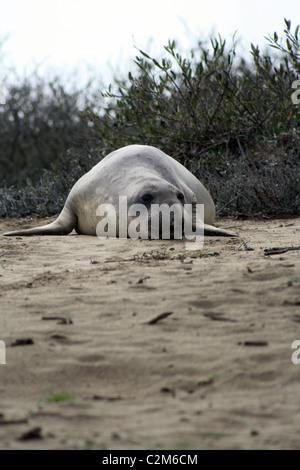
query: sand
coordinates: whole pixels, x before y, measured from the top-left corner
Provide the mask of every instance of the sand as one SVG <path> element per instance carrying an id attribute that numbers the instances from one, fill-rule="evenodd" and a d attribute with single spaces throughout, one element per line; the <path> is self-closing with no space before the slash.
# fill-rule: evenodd
<path id="1" fill-rule="evenodd" d="M 300 365 L 292 363 L 292 354 L 300 359 L 291 343 L 300 339 L 300 249 L 267 255 L 263 250 L 278 247 L 295 247 L 300 245 L 300 217 L 271 220 L 220 220 L 219 226 L 239 233 L 242 239 L 207 237 L 202 252 L 185 251 L 185 241 L 100 240 L 96 237 L 76 235 L 45 237 L 2 237 L 5 231 L 27 226 L 42 225 L 44 220 L 0 220 L 0 339 L 6 344 L 6 364 L 0 364 L 0 449 L 161 449 L 178 450 L 213 449 L 300 449 Z M 165 316 L 151 323 L 161 314 Z"/>

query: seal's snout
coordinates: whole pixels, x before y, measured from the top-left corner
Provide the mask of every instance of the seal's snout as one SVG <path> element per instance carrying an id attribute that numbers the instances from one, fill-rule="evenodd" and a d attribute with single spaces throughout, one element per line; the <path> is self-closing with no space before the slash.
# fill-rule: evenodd
<path id="1" fill-rule="evenodd" d="M 183 238 L 183 206 L 179 203 L 173 200 L 169 200 L 161 204 L 152 204 L 149 209 L 149 238 L 155 238 L 166 239 Z"/>

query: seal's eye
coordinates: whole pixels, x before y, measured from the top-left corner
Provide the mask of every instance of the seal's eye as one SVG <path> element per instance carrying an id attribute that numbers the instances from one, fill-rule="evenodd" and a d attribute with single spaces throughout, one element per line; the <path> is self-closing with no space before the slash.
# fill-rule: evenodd
<path id="1" fill-rule="evenodd" d="M 154 198 L 151 194 L 147 193 L 143 195 L 141 199 L 143 200 L 143 202 L 147 203 L 151 202 Z"/>
<path id="2" fill-rule="evenodd" d="M 181 193 L 180 192 L 177 196 L 177 197 L 180 202 L 184 202 L 184 195 Z"/>

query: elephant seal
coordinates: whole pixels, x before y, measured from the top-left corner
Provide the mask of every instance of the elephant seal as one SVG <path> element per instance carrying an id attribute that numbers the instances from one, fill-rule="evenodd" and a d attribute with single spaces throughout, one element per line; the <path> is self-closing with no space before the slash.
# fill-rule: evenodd
<path id="1" fill-rule="evenodd" d="M 209 193 L 199 180 L 180 163 L 157 148 L 145 145 L 130 145 L 112 152 L 103 159 L 76 182 L 69 194 L 63 209 L 57 219 L 49 224 L 34 228 L 21 230 L 5 233 L 6 236 L 59 235 L 67 235 L 75 228 L 78 234 L 96 235 L 99 218 L 97 210 L 100 204 L 117 209 L 117 222 L 122 214 L 118 212 L 119 196 L 127 196 L 128 205 L 139 203 L 149 208 L 154 204 L 190 204 L 194 206 L 198 204 L 204 204 L 204 235 L 227 236 L 238 236 L 235 234 L 213 226 L 215 219 L 215 206 Z M 118 229 L 116 235 L 119 236 Z"/>

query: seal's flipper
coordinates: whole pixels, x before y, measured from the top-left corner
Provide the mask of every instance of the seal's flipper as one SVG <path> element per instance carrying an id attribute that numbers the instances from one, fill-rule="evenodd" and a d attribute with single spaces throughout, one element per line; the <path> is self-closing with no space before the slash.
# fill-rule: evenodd
<path id="1" fill-rule="evenodd" d="M 65 206 L 60 214 L 56 220 L 49 224 L 29 229 L 19 230 L 11 232 L 4 233 L 4 236 L 23 236 L 46 235 L 65 235 L 70 233 L 77 224 L 77 217 L 75 213 L 71 210 Z"/>
<path id="2" fill-rule="evenodd" d="M 204 236 L 218 236 L 235 237 L 239 237 L 239 235 L 235 233 L 227 231 L 228 230 L 221 229 L 211 225 L 205 224 L 204 225 Z"/>

